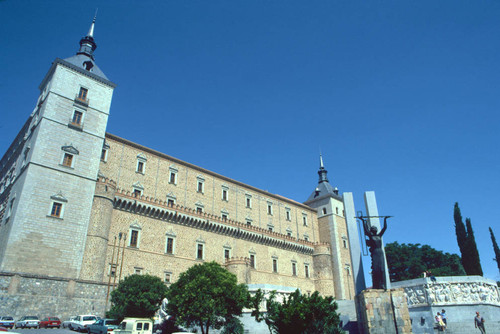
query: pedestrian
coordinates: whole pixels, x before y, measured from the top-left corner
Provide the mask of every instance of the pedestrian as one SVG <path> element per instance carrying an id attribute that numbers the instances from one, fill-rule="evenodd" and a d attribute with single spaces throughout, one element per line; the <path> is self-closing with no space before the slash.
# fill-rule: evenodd
<path id="1" fill-rule="evenodd" d="M 432 282 L 436 282 L 436 277 L 432 274 L 433 273 L 429 270 L 427 274 L 428 278 L 429 276 Z"/>
<path id="2" fill-rule="evenodd" d="M 481 317 L 479 312 L 476 312 L 476 317 L 474 318 L 475 328 L 479 328 L 481 334 L 485 334 L 486 333 L 484 325 L 485 321 L 483 317 Z"/>
<path id="3" fill-rule="evenodd" d="M 445 309 L 442 309 L 441 313 L 442 321 L 444 322 L 445 326 L 447 326 L 447 322 L 446 313 Z"/>
<path id="4" fill-rule="evenodd" d="M 440 312 L 437 312 L 437 316 L 436 314 L 435 319 L 438 325 L 438 330 L 441 331 L 445 331 L 446 327 L 445 323 L 444 323 L 441 315 Z"/>

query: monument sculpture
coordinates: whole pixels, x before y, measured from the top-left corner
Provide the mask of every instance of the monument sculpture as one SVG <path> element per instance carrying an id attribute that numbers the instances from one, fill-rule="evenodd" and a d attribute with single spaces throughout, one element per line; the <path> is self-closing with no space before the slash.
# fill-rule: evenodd
<path id="1" fill-rule="evenodd" d="M 372 263 L 372 281 L 374 289 L 387 289 L 387 285 L 385 273 L 385 255 L 383 249 L 382 237 L 385 232 L 387 228 L 387 220 L 391 216 L 384 216 L 384 223 L 383 227 L 379 233 L 377 226 L 370 226 L 367 218 L 371 217 L 359 216 L 361 217 L 357 217 L 362 221 L 365 235 L 368 237 L 367 243 L 371 255 Z M 378 218 L 377 216 L 372 218 Z"/>

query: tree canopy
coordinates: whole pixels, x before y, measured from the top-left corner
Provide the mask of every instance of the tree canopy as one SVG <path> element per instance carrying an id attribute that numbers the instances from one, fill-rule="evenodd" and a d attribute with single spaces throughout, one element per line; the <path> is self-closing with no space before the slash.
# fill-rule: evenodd
<path id="1" fill-rule="evenodd" d="M 107 317 L 121 320 L 126 317 L 133 317 L 152 318 L 160 306 L 161 302 L 166 295 L 167 289 L 164 283 L 158 277 L 149 275 L 134 275 L 128 276 L 119 283 L 118 287 L 111 292 L 111 299 L 112 307 L 107 313 Z"/>
<path id="2" fill-rule="evenodd" d="M 460 261 L 460 257 L 455 254 L 444 253 L 427 245 L 413 244 L 400 244 L 394 242 L 386 245 L 385 250 L 391 282 L 407 280 L 422 277 L 422 272 L 430 270 L 434 276 L 458 276 L 465 275 L 464 269 Z"/>
<path id="3" fill-rule="evenodd" d="M 334 334 L 343 333 L 340 327 L 340 319 L 339 315 L 336 311 L 338 306 L 333 297 L 321 297 L 317 291 L 310 296 L 301 294 L 298 288 L 295 292 L 284 298 L 283 303 L 276 300 L 276 294 L 274 290 L 267 299 L 259 289 L 256 294 L 252 299 L 253 309 L 252 314 L 258 322 L 264 320 L 272 334 L 315 334 L 319 333 L 328 334 Z M 263 314 L 259 308 L 262 302 L 265 302 L 267 311 Z"/>
<path id="4" fill-rule="evenodd" d="M 461 262 L 467 275 L 483 275 L 483 273 L 477 248 L 470 218 L 466 218 L 466 224 L 464 224 L 458 203 L 455 203 L 454 208 L 454 218 L 457 241 L 461 254 Z"/>
<path id="5" fill-rule="evenodd" d="M 242 309 L 248 304 L 249 298 L 247 287 L 245 284 L 237 284 L 237 280 L 236 276 L 225 269 L 215 262 L 208 262 L 193 266 L 181 274 L 178 281 L 172 284 L 167 292 L 167 300 L 168 298 L 167 310 L 168 314 L 175 317 L 178 324 L 187 327 L 199 326 L 203 334 L 209 333 L 209 328 L 214 328 L 219 329 L 227 323 L 233 323 L 233 317 L 238 316 L 242 314 Z"/>

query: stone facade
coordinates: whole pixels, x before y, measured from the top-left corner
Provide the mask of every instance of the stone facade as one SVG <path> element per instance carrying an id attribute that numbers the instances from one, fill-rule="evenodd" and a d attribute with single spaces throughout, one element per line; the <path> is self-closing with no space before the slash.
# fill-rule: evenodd
<path id="1" fill-rule="evenodd" d="M 65 59 L 56 59 L 40 85 L 40 95 L 34 110 L 9 149 L 0 161 L 0 297 L 0 314 L 24 315 L 29 311 L 38 316 L 55 315 L 65 317 L 79 313 L 96 313 L 103 316 L 110 291 L 123 277 L 132 274 L 151 274 L 162 278 L 167 285 L 175 281 L 181 272 L 198 263 L 216 261 L 235 274 L 239 282 L 254 286 L 264 285 L 280 291 L 292 291 L 298 288 L 305 293 L 318 292 L 341 299 L 352 299 L 354 283 L 348 269 L 351 262 L 342 199 L 338 194 L 329 197 L 326 202 L 313 200 L 305 204 L 264 191 L 105 132 L 115 86 L 94 63 L 93 25 L 89 34 L 80 41 L 80 49 L 76 56 Z"/>
<path id="2" fill-rule="evenodd" d="M 412 333 L 412 329 L 406 299 L 402 289 L 381 290 L 377 289 L 369 289 L 361 292 L 356 298 L 358 314 L 358 326 L 360 334 L 401 334 Z"/>

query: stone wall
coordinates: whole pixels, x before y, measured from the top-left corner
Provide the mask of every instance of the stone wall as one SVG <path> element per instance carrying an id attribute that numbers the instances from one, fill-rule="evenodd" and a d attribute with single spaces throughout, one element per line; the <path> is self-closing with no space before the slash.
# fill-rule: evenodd
<path id="1" fill-rule="evenodd" d="M 412 332 L 409 314 L 403 289 L 379 290 L 381 289 L 369 289 L 361 292 L 356 298 L 358 317 L 358 327 L 361 334 L 403 334 Z"/>
<path id="2" fill-rule="evenodd" d="M 64 320 L 72 316 L 80 314 L 95 314 L 99 316 L 104 316 L 104 306 L 106 298 L 107 289 L 107 285 L 76 280 L 30 275 L 14 275 L 6 273 L 0 273 L 0 314 L 13 317 L 16 319 L 26 315 L 34 315 L 41 318 L 51 316 L 56 316 Z"/>
<path id="3" fill-rule="evenodd" d="M 428 278 L 424 278 L 392 283 L 392 287 L 398 287 L 403 288 L 407 298 L 410 315 L 412 322 L 413 333 L 431 333 L 435 324 L 434 316 L 443 309 L 446 309 L 449 333 L 469 333 L 475 331 L 473 319 L 477 310 L 486 320 L 488 332 L 500 332 L 500 295 L 496 282 L 479 276 L 458 276 L 456 277 L 437 277 L 435 282 Z"/>

